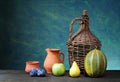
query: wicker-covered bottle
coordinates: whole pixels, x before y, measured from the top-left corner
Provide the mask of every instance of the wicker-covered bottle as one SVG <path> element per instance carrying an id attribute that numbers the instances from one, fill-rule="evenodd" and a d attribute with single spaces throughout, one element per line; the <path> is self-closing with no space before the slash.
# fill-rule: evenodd
<path id="1" fill-rule="evenodd" d="M 95 48 L 100 49 L 101 47 L 101 43 L 95 35 L 91 33 L 91 32 L 89 28 L 89 18 L 87 14 L 87 10 L 83 10 L 83 13 L 81 17 L 79 18 L 77 18 L 73 19 L 70 25 L 70 27 L 69 40 L 67 41 L 68 51 L 69 62 L 70 66 L 72 65 L 73 61 L 76 61 L 79 66 L 80 69 L 83 73 L 84 71 L 84 58 L 89 51 Z M 73 25 L 76 21 L 80 21 L 80 28 L 73 36 L 72 33 Z"/>

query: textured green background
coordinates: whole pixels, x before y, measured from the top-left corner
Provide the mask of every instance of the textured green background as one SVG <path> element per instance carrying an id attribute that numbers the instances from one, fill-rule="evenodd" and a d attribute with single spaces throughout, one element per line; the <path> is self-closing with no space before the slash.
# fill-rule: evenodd
<path id="1" fill-rule="evenodd" d="M 102 44 L 102 51 L 106 54 L 108 62 L 108 66 L 107 69 L 110 70 L 120 70 L 120 0 L 0 0 L 0 69 L 24 69 L 25 65 L 25 62 L 31 60 L 36 60 L 40 61 L 41 67 L 43 67 L 43 63 L 46 55 L 46 53 L 45 49 L 49 47 L 52 48 L 60 48 L 63 53 L 64 51 L 65 55 L 65 65 L 67 69 L 69 69 L 68 56 L 66 42 L 68 40 L 69 36 L 69 27 L 71 20 L 77 17 L 80 17 L 83 9 L 87 9 L 89 13 L 90 21 L 90 28 L 93 33 L 99 38 Z M 78 30 L 79 26 L 77 22 L 74 27 L 74 32 Z"/>

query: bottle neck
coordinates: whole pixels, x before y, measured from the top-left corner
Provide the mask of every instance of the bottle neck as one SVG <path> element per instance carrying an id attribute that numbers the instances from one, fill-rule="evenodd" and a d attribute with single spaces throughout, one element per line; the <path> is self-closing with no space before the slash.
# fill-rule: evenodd
<path id="1" fill-rule="evenodd" d="M 80 23 L 81 30 L 89 30 L 89 19 L 88 15 L 82 15 L 81 19 L 82 19 Z"/>

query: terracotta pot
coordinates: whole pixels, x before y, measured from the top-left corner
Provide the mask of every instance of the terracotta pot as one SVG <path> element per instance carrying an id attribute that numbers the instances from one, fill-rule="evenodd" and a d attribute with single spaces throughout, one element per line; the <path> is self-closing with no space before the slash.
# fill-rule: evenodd
<path id="1" fill-rule="evenodd" d="M 25 70 L 28 74 L 30 72 L 32 68 L 40 68 L 40 64 L 39 61 L 27 61 L 26 64 Z"/>
<path id="2" fill-rule="evenodd" d="M 47 55 L 44 62 L 44 67 L 47 73 L 51 74 L 52 72 L 52 68 L 53 64 L 58 63 L 64 63 L 64 53 L 59 51 L 61 50 L 59 49 L 48 48 L 46 49 Z M 61 55 L 62 57 L 63 58 L 60 57 Z"/>

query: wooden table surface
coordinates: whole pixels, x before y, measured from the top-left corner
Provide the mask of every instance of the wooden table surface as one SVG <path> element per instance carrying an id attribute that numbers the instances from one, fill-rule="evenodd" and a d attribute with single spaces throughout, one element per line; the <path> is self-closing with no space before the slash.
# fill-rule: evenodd
<path id="1" fill-rule="evenodd" d="M 28 74 L 23 70 L 0 70 L 0 82 L 120 82 L 120 70 L 112 70 L 106 71 L 105 75 L 102 77 L 96 78 L 86 77 L 85 75 L 81 74 L 81 76 L 77 78 L 73 78 L 69 76 L 68 72 L 65 72 L 67 73 L 63 76 L 58 77 L 51 75 L 47 74 L 46 77 L 30 77 L 29 74 Z"/>

